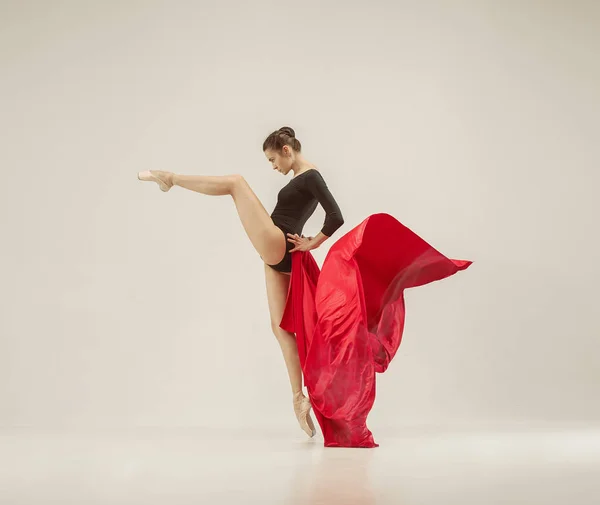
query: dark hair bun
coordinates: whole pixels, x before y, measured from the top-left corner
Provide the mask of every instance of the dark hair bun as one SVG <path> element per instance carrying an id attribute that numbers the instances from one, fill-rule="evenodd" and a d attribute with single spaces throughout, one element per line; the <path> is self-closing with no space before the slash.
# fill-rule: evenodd
<path id="1" fill-rule="evenodd" d="M 301 152 L 302 146 L 299 140 L 295 136 L 295 132 L 290 126 L 285 126 L 270 133 L 263 143 L 263 152 L 269 149 L 279 152 L 281 151 L 283 147 L 287 145 L 297 152 Z"/>
<path id="2" fill-rule="evenodd" d="M 287 127 L 287 126 L 279 129 L 279 132 L 287 135 L 293 138 L 295 138 L 295 132 L 291 127 Z"/>

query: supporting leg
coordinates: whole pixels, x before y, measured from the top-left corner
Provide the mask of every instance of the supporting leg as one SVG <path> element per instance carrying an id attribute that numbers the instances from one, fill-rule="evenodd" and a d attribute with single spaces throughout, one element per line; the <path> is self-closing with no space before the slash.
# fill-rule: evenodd
<path id="1" fill-rule="evenodd" d="M 310 407 L 310 401 L 304 395 L 302 391 L 302 373 L 295 335 L 286 331 L 279 327 L 285 306 L 290 279 L 287 275 L 280 273 L 265 265 L 268 304 L 270 313 L 272 330 L 281 348 L 288 374 L 292 391 L 294 411 L 302 429 L 311 437 L 315 435 L 315 427 L 309 413 Z"/>

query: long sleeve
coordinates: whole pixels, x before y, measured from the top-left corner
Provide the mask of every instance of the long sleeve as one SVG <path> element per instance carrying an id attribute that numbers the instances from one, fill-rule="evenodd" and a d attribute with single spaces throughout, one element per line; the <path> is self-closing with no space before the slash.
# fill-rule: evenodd
<path id="1" fill-rule="evenodd" d="M 322 176 L 318 170 L 310 170 L 310 173 L 307 173 L 305 179 L 305 187 L 318 201 L 324 210 L 326 214 L 325 220 L 321 232 L 325 235 L 329 237 L 339 228 L 343 225 L 344 221 L 341 211 L 336 201 L 327 186 Z"/>

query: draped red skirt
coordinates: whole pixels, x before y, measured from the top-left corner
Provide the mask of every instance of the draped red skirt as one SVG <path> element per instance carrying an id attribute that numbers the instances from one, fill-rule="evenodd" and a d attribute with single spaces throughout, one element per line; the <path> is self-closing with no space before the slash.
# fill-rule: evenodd
<path id="1" fill-rule="evenodd" d="M 389 214 L 381 213 L 371 215 L 335 242 L 331 247 L 320 270 L 310 252 L 292 252 L 292 270 L 286 304 L 280 327 L 295 334 L 305 383 L 315 415 L 324 435 L 324 445 L 328 447 L 378 447 L 365 422 L 375 400 L 375 373 L 384 373 L 399 348 L 405 320 L 404 289 L 422 285 L 445 278 L 468 267 L 472 262 L 447 258 Z"/>

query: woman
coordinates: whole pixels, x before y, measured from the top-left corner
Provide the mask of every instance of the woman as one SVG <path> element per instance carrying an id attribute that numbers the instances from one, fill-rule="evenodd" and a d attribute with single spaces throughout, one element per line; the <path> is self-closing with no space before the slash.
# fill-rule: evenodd
<path id="1" fill-rule="evenodd" d="M 162 191 L 168 191 L 173 185 L 208 195 L 230 195 L 235 203 L 240 219 L 248 237 L 264 262 L 268 303 L 272 330 L 280 344 L 290 380 L 295 414 L 301 427 L 312 438 L 316 431 L 309 413 L 311 406 L 310 401 L 302 392 L 302 375 L 295 334 L 280 327 L 289 287 L 292 264 L 291 253 L 295 251 L 308 251 L 318 247 L 344 223 L 341 211 L 317 168 L 301 154 L 301 144 L 291 127 L 283 127 L 267 136 L 263 144 L 263 151 L 274 170 L 286 175 L 291 171 L 294 175 L 288 184 L 280 190 L 277 203 L 270 216 L 245 179 L 240 175 L 211 176 L 181 175 L 163 171 L 145 171 L 138 174 L 139 180 L 156 182 Z M 318 235 L 306 238 L 302 234 L 303 227 L 320 203 L 326 214 L 324 225 Z"/>

